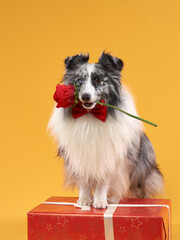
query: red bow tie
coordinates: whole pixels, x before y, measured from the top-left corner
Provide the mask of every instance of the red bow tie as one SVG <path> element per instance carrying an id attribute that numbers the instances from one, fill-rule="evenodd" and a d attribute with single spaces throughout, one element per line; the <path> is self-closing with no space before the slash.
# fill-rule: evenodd
<path id="1" fill-rule="evenodd" d="M 104 105 L 96 104 L 96 106 L 92 109 L 90 111 L 85 109 L 82 107 L 82 103 L 78 103 L 75 107 L 72 108 L 72 116 L 75 118 L 81 117 L 82 116 L 86 114 L 86 113 L 90 113 L 94 115 L 95 117 L 104 122 L 105 122 L 107 115 L 107 107 Z M 105 103 L 105 101 L 103 100 L 100 102 Z"/>

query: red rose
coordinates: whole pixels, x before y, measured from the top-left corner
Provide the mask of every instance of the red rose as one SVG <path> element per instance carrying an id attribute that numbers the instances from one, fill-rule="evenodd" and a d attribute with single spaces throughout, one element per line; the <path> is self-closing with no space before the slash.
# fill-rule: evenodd
<path id="1" fill-rule="evenodd" d="M 56 107 L 58 108 L 61 107 L 66 108 L 72 106 L 75 102 L 75 90 L 74 86 L 70 85 L 71 86 L 63 85 L 59 85 L 59 83 L 56 87 L 56 90 L 53 96 L 54 99 L 57 103 Z"/>

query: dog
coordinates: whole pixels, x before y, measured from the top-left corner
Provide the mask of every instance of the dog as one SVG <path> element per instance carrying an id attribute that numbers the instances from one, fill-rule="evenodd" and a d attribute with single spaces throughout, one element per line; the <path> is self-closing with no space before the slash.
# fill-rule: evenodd
<path id="1" fill-rule="evenodd" d="M 163 193 L 164 184 L 164 180 L 157 164 L 154 150 L 150 141 L 144 132 L 142 123 L 138 120 L 130 117 L 115 109 L 107 107 L 107 117 L 104 123 L 89 113 L 78 118 L 74 119 L 72 115 L 72 107 L 64 109 L 55 107 L 49 122 L 48 127 L 57 140 L 58 144 L 58 155 L 64 159 L 65 171 L 66 175 L 65 182 L 68 186 L 77 186 L 79 190 L 79 195 L 78 204 L 82 206 L 87 205 L 92 205 L 96 208 L 101 209 L 107 208 L 109 203 L 118 203 L 120 199 L 128 197 L 137 198 L 149 198 L 157 196 Z M 105 100 L 105 103 L 118 107 L 132 114 L 137 115 L 136 110 L 132 96 L 122 82 L 121 77 L 121 72 L 124 64 L 122 60 L 104 51 L 101 55 L 97 63 L 88 63 L 89 59 L 89 54 L 80 54 L 65 58 L 65 73 L 62 82 L 66 85 L 74 85 L 78 86 L 78 99 L 82 103 L 82 107 L 89 112 L 97 106 L 97 101 Z"/>

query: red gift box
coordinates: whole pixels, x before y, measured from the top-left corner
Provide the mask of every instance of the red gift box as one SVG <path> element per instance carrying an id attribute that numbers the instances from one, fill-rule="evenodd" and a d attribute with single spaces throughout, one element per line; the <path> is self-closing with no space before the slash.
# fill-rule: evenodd
<path id="1" fill-rule="evenodd" d="M 47 200 L 33 209 L 28 214 L 28 240 L 163 240 L 171 240 L 171 204 L 170 200 L 164 199 L 125 199 L 120 201 L 119 204 L 110 204 L 107 209 L 96 209 L 92 207 L 88 207 L 78 208 L 76 205 L 77 198 L 71 197 L 52 197 Z"/>

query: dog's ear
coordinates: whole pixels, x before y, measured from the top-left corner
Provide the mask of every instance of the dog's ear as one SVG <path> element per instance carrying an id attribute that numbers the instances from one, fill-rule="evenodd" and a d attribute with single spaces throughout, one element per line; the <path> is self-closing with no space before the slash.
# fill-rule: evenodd
<path id="1" fill-rule="evenodd" d="M 73 70 L 80 65 L 88 62 L 89 58 L 89 54 L 85 55 L 81 54 L 73 56 L 70 57 L 67 57 L 64 62 L 65 62 L 65 65 L 66 69 Z"/>
<path id="2" fill-rule="evenodd" d="M 120 72 L 122 69 L 124 64 L 122 60 L 116 57 L 114 57 L 108 53 L 104 53 L 106 52 L 104 50 L 99 59 L 99 62 L 98 63 L 102 65 L 105 68 L 110 71 L 118 70 Z"/>

